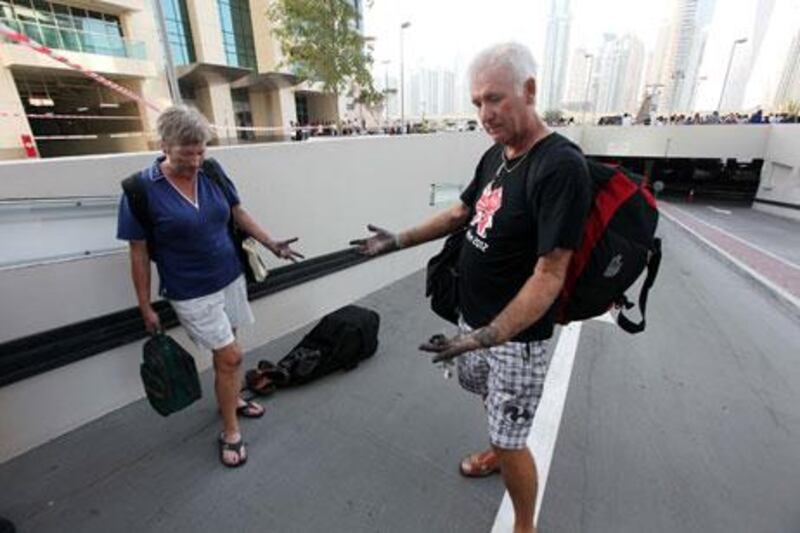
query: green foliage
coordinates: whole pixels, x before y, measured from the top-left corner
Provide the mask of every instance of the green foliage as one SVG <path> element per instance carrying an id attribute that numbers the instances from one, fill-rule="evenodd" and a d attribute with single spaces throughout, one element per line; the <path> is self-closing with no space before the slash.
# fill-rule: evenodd
<path id="1" fill-rule="evenodd" d="M 544 119 L 547 124 L 556 124 L 563 119 L 563 112 L 559 110 L 549 110 L 544 113 Z"/>
<path id="2" fill-rule="evenodd" d="M 273 23 L 273 32 L 282 49 L 285 59 L 283 67 L 288 67 L 302 79 L 321 82 L 325 91 L 339 94 L 354 87 L 359 95 L 366 92 L 370 98 L 375 91 L 370 70 L 373 60 L 368 40 L 356 28 L 357 12 L 348 0 L 274 0 L 269 9 L 268 15 Z"/>
<path id="3" fill-rule="evenodd" d="M 800 116 L 800 101 L 792 100 L 788 100 L 783 106 L 783 112 L 787 113 L 790 116 Z"/>

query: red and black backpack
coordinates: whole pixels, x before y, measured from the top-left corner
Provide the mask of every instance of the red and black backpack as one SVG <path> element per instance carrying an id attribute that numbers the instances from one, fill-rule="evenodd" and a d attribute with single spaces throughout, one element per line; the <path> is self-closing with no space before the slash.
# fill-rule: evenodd
<path id="1" fill-rule="evenodd" d="M 654 236 L 659 216 L 656 201 L 641 177 L 622 168 L 599 163 L 586 159 L 593 189 L 592 202 L 585 225 L 581 246 L 574 254 L 568 269 L 566 280 L 557 303 L 556 321 L 561 324 L 602 315 L 614 306 L 621 308 L 616 322 L 628 333 L 638 333 L 645 329 L 645 312 L 648 295 L 657 275 L 661 259 L 661 241 Z M 465 232 L 461 230 L 447 238 L 442 251 L 430 260 L 427 267 L 426 296 L 431 296 L 431 308 L 436 314 L 453 323 L 458 321 L 457 263 Z M 638 300 L 642 320 L 637 323 L 627 318 L 623 311 L 634 307 L 624 294 L 646 269 L 647 273 Z"/>
<path id="2" fill-rule="evenodd" d="M 658 219 L 658 211 L 655 199 L 641 177 L 622 168 L 587 160 L 593 188 L 593 200 L 584 228 L 583 238 L 579 249 L 574 253 L 558 303 L 556 320 L 560 325 L 601 315 L 615 305 L 621 309 L 616 322 L 627 332 L 636 333 L 644 330 L 646 305 L 649 291 L 657 275 L 661 259 L 661 242 L 655 235 Z M 642 318 L 640 323 L 634 323 L 625 316 L 623 310 L 634 307 L 624 293 L 646 269 L 647 274 L 641 289 L 638 302 Z"/>

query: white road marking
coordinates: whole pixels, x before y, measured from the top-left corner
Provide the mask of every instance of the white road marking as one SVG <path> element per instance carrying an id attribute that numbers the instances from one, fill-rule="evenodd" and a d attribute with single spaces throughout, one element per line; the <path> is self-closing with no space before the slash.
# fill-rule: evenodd
<path id="1" fill-rule="evenodd" d="M 543 394 L 536 412 L 531 432 L 528 438 L 528 445 L 535 459 L 538 473 L 538 490 L 534 522 L 538 521 L 540 511 L 565 402 L 582 325 L 582 322 L 574 322 L 562 328 L 547 373 Z M 507 533 L 513 530 L 514 517 L 513 508 L 507 491 L 501 503 L 491 533 Z"/>
<path id="2" fill-rule="evenodd" d="M 660 211 L 670 220 L 692 234 L 698 239 L 721 255 L 730 262 L 776 294 L 785 301 L 800 309 L 800 298 L 795 297 L 787 290 L 768 279 L 712 242 L 695 231 L 664 210 Z M 795 265 L 781 261 L 795 268 L 800 268 Z M 760 251 L 756 246 L 752 247 Z M 747 244 L 746 241 L 741 241 Z M 779 258 L 772 256 L 776 259 Z M 735 239 L 736 237 L 731 235 Z"/>
<path id="3" fill-rule="evenodd" d="M 748 246 L 753 249 L 778 261 L 789 267 L 800 270 L 800 266 L 786 259 L 766 250 L 731 233 L 694 215 L 674 205 L 670 205 L 670 209 L 674 209 L 682 214 L 716 230 L 723 234 Z M 684 224 L 680 224 L 694 233 L 697 233 L 689 228 Z M 669 217 L 674 221 L 674 217 Z"/>
<path id="4" fill-rule="evenodd" d="M 708 206 L 708 208 L 717 213 L 728 215 L 732 215 L 732 211 L 720 209 L 712 206 Z"/>
<path id="5" fill-rule="evenodd" d="M 612 315 L 610 311 L 603 314 L 603 315 L 592 318 L 591 320 L 603 322 L 612 324 L 616 325 L 616 321 L 614 317 Z"/>

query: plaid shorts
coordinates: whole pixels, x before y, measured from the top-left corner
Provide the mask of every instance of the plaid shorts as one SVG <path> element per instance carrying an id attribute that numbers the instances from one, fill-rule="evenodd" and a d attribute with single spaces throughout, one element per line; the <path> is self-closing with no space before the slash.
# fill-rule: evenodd
<path id="1" fill-rule="evenodd" d="M 538 404 L 542 394 L 548 364 L 545 358 L 548 340 L 528 342 L 509 342 L 495 347 L 468 352 L 457 358 L 458 379 L 460 384 L 465 390 L 482 396 L 487 410 L 490 442 L 493 446 L 503 449 L 523 449 L 527 447 L 527 440 Z M 461 320 L 459 326 L 462 332 L 468 332 L 472 329 Z"/>

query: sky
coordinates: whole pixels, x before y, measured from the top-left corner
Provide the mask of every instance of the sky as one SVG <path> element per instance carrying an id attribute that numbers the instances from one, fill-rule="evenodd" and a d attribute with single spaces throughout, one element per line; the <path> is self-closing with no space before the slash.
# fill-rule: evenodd
<path id="1" fill-rule="evenodd" d="M 365 7 L 365 34 L 374 37 L 375 76 L 383 76 L 387 67 L 391 76 L 399 78 L 400 58 L 400 23 L 407 21 L 412 24 L 404 33 L 404 56 L 407 75 L 415 66 L 461 70 L 478 50 L 493 43 L 513 40 L 529 46 L 540 65 L 543 55 L 549 2 L 545 0 L 374 0 L 372 7 Z M 596 46 L 603 33 L 633 33 L 642 40 L 648 52 L 654 47 L 658 26 L 672 14 L 674 0 L 572 0 L 570 7 L 573 16 L 569 48 Z M 751 34 L 755 22 L 756 0 L 716 0 L 715 9 L 700 75 L 708 77 L 697 89 L 697 108 L 713 110 L 720 95 L 732 41 L 737 38 Z M 800 30 L 800 0 L 777 0 L 770 21 L 757 21 L 768 26 L 768 32 L 745 94 L 745 108 L 758 105 L 775 90 L 793 33 Z M 390 60 L 388 66 L 381 63 Z"/>

